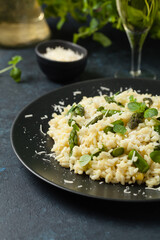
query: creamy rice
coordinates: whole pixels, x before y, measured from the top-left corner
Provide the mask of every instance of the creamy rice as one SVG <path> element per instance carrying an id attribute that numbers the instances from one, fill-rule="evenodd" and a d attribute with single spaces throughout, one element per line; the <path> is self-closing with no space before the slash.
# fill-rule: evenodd
<path id="1" fill-rule="evenodd" d="M 143 102 L 144 97 L 151 98 L 153 102 L 151 108 L 160 109 L 160 96 L 152 96 L 149 94 L 140 94 L 133 90 L 129 89 L 115 96 L 115 101 L 125 105 L 123 107 L 113 102 L 109 103 L 105 100 L 104 96 L 97 96 L 88 98 L 84 96 L 80 103 L 84 108 L 84 116 L 77 115 L 72 117 L 81 128 L 77 132 L 78 140 L 78 144 L 74 146 L 71 153 L 69 142 L 70 134 L 73 128 L 73 125 L 69 126 L 68 121 L 71 117 L 71 113 L 67 114 L 71 107 L 70 105 L 64 108 L 64 111 L 59 115 L 53 112 L 53 118 L 49 122 L 49 126 L 48 135 L 54 139 L 54 144 L 52 150 L 56 155 L 56 159 L 62 167 L 69 168 L 77 174 L 81 174 L 86 173 L 93 180 L 97 180 L 104 179 L 106 183 L 120 183 L 124 185 L 126 183 L 131 184 L 137 182 L 138 184 L 145 183 L 149 187 L 155 186 L 160 184 L 160 164 L 153 161 L 150 157 L 150 153 L 154 151 L 155 146 L 159 145 L 160 138 L 159 133 L 154 130 L 155 122 L 153 119 L 145 118 L 142 123 L 139 123 L 137 127 L 133 129 L 129 128 L 128 123 L 133 113 L 133 112 L 128 109 L 128 104 L 130 101 L 129 97 L 132 95 L 136 98 L 137 102 Z M 144 173 L 139 171 L 139 169 L 133 163 L 138 159 L 134 156 L 129 160 L 128 153 L 134 149 L 145 159 L 149 166 L 148 171 Z M 120 110 L 121 112 L 108 117 L 104 115 L 102 119 L 91 125 L 86 126 L 90 121 L 101 113 L 96 110 L 102 106 L 106 109 L 115 110 Z M 105 127 L 108 126 L 114 127 L 112 123 L 117 120 L 122 120 L 126 129 L 125 134 L 117 133 L 109 131 L 108 134 L 104 132 Z M 89 155 L 93 156 L 92 160 L 83 167 L 80 163 L 80 158 L 84 155 Z M 114 158 L 111 153 L 116 147 L 120 147 L 124 148 L 124 153 Z M 92 155 L 97 152 L 104 147 L 108 150 L 103 151 L 102 150 L 98 156 L 94 156 Z M 152 118 L 158 118 L 160 115 L 160 111 L 157 116 Z"/>

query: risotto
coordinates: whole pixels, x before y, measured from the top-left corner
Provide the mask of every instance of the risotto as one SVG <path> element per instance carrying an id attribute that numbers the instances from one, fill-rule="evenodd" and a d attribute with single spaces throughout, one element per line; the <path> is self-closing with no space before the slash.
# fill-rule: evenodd
<path id="1" fill-rule="evenodd" d="M 111 183 L 132 184 L 137 182 L 139 184 L 145 183 L 149 188 L 160 184 L 160 97 L 149 94 L 140 94 L 132 89 L 130 89 L 123 92 L 110 96 L 105 95 L 86 98 L 85 96 L 78 104 L 74 102 L 72 106 L 68 105 L 60 115 L 53 113 L 53 118 L 49 122 L 49 126 L 48 135 L 55 141 L 52 150 L 55 154 L 55 157 L 62 167 L 69 168 L 77 174 L 88 174 L 92 180 L 97 180 L 104 179 L 106 183 Z"/>

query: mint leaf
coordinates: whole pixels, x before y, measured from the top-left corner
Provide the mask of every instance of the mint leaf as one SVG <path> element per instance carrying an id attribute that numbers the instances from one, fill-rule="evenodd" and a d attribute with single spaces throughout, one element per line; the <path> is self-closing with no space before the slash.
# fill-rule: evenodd
<path id="1" fill-rule="evenodd" d="M 140 109 L 140 104 L 137 102 L 132 102 L 128 103 L 128 109 L 133 112 L 139 111 Z"/>
<path id="2" fill-rule="evenodd" d="M 125 134 L 127 130 L 123 125 L 119 124 L 115 124 L 113 128 L 113 131 L 117 133 L 119 133 L 123 135 Z"/>
<path id="3" fill-rule="evenodd" d="M 91 160 L 91 156 L 89 155 L 84 155 L 82 156 L 81 156 L 79 161 L 80 165 L 81 167 L 82 165 L 82 167 L 87 165 Z"/>
<path id="4" fill-rule="evenodd" d="M 158 110 L 154 108 L 149 108 L 151 109 L 147 109 L 144 113 L 144 118 L 152 118 L 153 116 L 157 116 L 158 114 Z"/>
<path id="5" fill-rule="evenodd" d="M 127 105 L 129 110 L 133 112 L 144 112 L 146 108 L 146 106 L 144 102 L 143 103 L 139 103 L 134 101 L 134 102 L 127 103 L 129 104 Z"/>
<path id="6" fill-rule="evenodd" d="M 117 120 L 111 123 L 114 125 L 118 124 L 124 126 L 124 122 L 121 120 Z"/>
<path id="7" fill-rule="evenodd" d="M 132 94 L 129 98 L 130 102 L 136 102 L 137 101 L 136 97 L 135 99 L 133 95 Z"/>

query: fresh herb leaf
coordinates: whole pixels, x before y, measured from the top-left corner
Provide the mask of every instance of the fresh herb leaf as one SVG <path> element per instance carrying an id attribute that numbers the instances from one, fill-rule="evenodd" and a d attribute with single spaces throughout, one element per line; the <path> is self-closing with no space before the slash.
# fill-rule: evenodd
<path id="1" fill-rule="evenodd" d="M 118 120 L 116 121 L 115 121 L 111 124 L 115 125 L 113 127 L 109 126 L 106 126 L 104 130 L 103 131 L 107 134 L 109 131 L 113 133 L 119 133 L 123 135 L 125 134 L 127 130 L 124 126 L 124 124 L 122 120 Z"/>
<path id="2" fill-rule="evenodd" d="M 110 39 L 102 33 L 98 32 L 95 32 L 93 35 L 93 40 L 98 42 L 101 43 L 102 46 L 107 47 L 111 45 L 112 43 Z"/>
<path id="3" fill-rule="evenodd" d="M 137 102 L 137 99 L 133 97 L 135 96 L 131 95 L 129 98 L 130 102 Z"/>
<path id="4" fill-rule="evenodd" d="M 129 104 L 127 105 L 129 110 L 133 112 L 144 112 L 146 110 L 146 106 L 144 102 L 140 103 L 134 101 L 134 102 L 127 103 Z"/>
<path id="5" fill-rule="evenodd" d="M 60 30 L 64 24 L 66 20 L 65 16 L 64 18 L 63 16 L 58 22 L 56 26 L 58 30 Z"/>
<path id="6" fill-rule="evenodd" d="M 82 27 L 79 28 L 77 33 L 74 33 L 74 38 L 73 36 L 74 41 L 78 41 L 81 37 L 82 38 L 90 36 L 96 32 L 99 31 L 108 24 L 112 24 L 113 27 L 120 30 L 123 30 L 122 23 L 120 18 L 117 12 L 116 4 L 116 0 L 91 0 L 93 1 L 85 0 L 71 0 L 67 1 L 63 0 L 38 0 L 41 5 L 42 5 L 45 12 L 45 16 L 48 17 L 58 18 L 56 19 L 62 18 L 61 24 L 58 25 L 58 27 L 63 27 L 63 22 L 68 20 L 68 15 L 72 17 L 76 21 L 80 22 Z M 144 26 L 145 21 L 153 18 L 148 18 L 142 14 L 136 11 L 134 7 L 128 11 L 129 17 L 129 21 L 134 22 L 132 23 L 138 24 L 138 27 Z M 160 39 L 160 5 L 159 10 L 157 14 L 153 25 L 149 33 L 152 38 L 156 38 Z M 88 19 L 96 19 L 98 23 L 94 29 L 93 27 L 91 32 L 92 24 L 88 23 Z M 147 1 L 136 0 L 142 3 Z M 135 22 L 135 17 L 132 16 L 136 16 L 137 20 Z M 150 13 L 150 10 L 145 12 Z M 130 15 L 133 13 L 135 15 Z M 142 21 L 140 24 L 139 21 Z"/>
<path id="7" fill-rule="evenodd" d="M 147 109 L 144 113 L 144 118 L 152 118 L 153 116 L 157 116 L 158 114 L 158 110 L 154 108 L 151 108 Z"/>
<path id="8" fill-rule="evenodd" d="M 80 157 L 79 162 L 81 167 L 86 166 L 91 160 L 91 155 L 84 155 Z"/>
<path id="9" fill-rule="evenodd" d="M 19 68 L 15 67 L 13 67 L 10 72 L 10 75 L 17 83 L 20 82 L 21 78 L 21 70 Z"/>
<path id="10" fill-rule="evenodd" d="M 113 130 L 115 133 L 119 133 L 123 135 L 125 134 L 127 130 L 123 125 L 119 124 L 115 124 L 113 128 Z"/>
<path id="11" fill-rule="evenodd" d="M 114 126 L 118 124 L 124 126 L 124 122 L 121 120 L 117 120 L 111 123 L 114 125 Z"/>
<path id="12" fill-rule="evenodd" d="M 10 73 L 10 75 L 17 83 L 21 81 L 21 70 L 19 68 L 18 69 L 16 65 L 22 60 L 22 57 L 20 56 L 15 56 L 8 62 L 8 66 L 9 64 L 10 66 L 5 68 L 1 70 L 0 69 L 0 74 L 1 74 L 9 70 L 11 70 Z"/>
<path id="13" fill-rule="evenodd" d="M 22 57 L 20 56 L 16 56 L 12 57 L 12 59 L 7 63 L 10 65 L 15 65 L 19 63 L 22 59 Z"/>
<path id="14" fill-rule="evenodd" d="M 132 102 L 128 103 L 128 109 L 133 112 L 139 111 L 140 107 L 140 103 L 136 102 Z"/>

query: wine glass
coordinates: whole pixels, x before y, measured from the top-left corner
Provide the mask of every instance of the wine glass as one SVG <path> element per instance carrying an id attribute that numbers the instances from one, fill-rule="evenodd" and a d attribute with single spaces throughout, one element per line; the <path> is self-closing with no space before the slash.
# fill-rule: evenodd
<path id="1" fill-rule="evenodd" d="M 123 72 L 119 72 L 115 73 L 115 77 L 119 77 L 148 78 L 156 79 L 156 76 L 152 73 L 146 70 L 145 71 L 141 71 L 141 55 L 143 44 L 155 18 L 158 9 L 159 1 L 160 0 L 116 0 L 117 8 L 119 14 L 125 31 L 127 35 L 130 44 L 131 50 L 131 68 L 130 72 L 126 73 L 125 71 Z"/>

